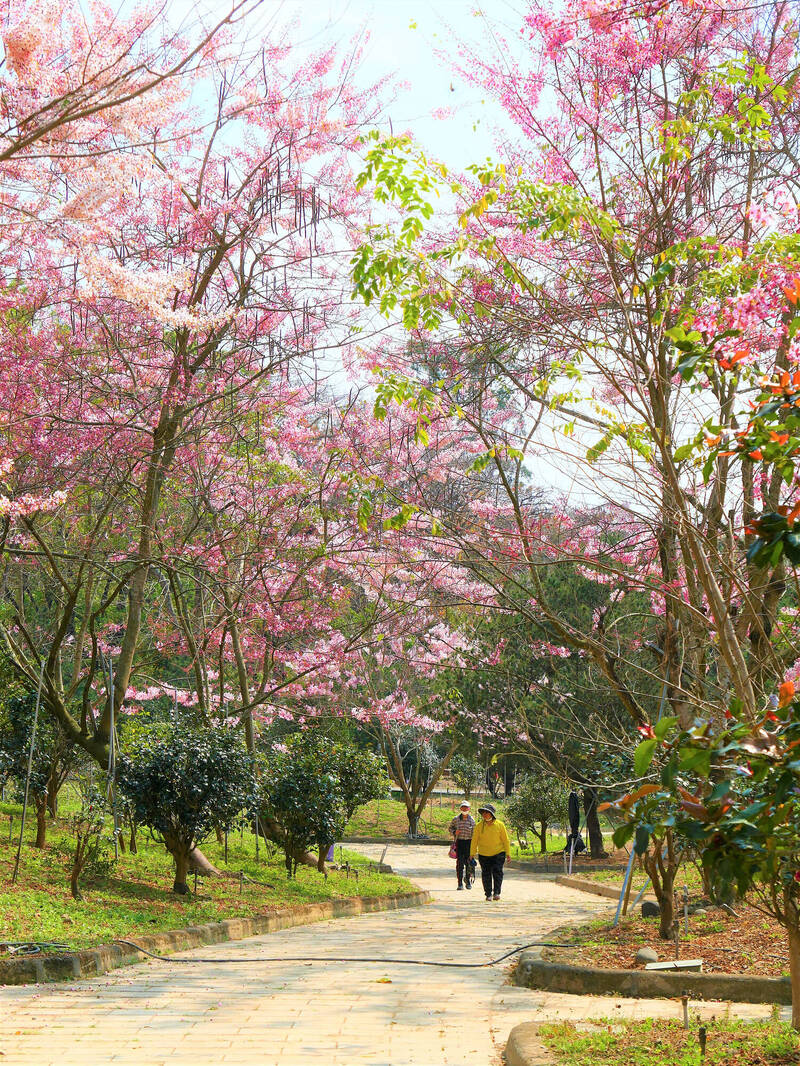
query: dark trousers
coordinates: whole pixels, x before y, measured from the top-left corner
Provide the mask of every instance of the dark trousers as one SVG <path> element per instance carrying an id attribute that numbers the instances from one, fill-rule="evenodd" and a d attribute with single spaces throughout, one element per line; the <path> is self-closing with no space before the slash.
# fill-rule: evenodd
<path id="1" fill-rule="evenodd" d="M 484 856 L 479 854 L 478 857 L 481 867 L 482 880 L 485 896 L 500 895 L 503 878 L 505 855 L 505 851 L 492 856 Z"/>
<path id="2" fill-rule="evenodd" d="M 470 857 L 471 840 L 467 839 L 456 839 L 456 872 L 459 885 L 463 883 L 463 878 L 466 865 L 469 863 Z"/>

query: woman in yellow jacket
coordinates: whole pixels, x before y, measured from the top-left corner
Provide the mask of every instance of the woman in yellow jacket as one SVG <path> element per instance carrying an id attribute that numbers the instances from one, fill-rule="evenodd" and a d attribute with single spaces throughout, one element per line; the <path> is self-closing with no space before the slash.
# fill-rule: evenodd
<path id="1" fill-rule="evenodd" d="M 489 802 L 477 808 L 483 819 L 476 825 L 472 838 L 470 854 L 472 858 L 477 854 L 481 866 L 482 880 L 487 902 L 500 899 L 505 861 L 511 857 L 509 836 L 505 825 L 497 819 L 494 806 Z"/>

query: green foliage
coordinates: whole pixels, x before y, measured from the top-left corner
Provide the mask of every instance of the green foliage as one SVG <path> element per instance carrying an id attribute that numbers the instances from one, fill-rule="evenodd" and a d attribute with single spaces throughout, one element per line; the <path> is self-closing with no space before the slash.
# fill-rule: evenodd
<path id="1" fill-rule="evenodd" d="M 190 851 L 215 829 L 228 829 L 250 802 L 253 788 L 252 761 L 238 735 L 229 729 L 192 729 L 185 723 L 176 723 L 142 740 L 129 752 L 122 756 L 118 765 L 118 785 L 132 805 L 136 820 L 162 841 L 178 863 L 176 886 L 186 883 L 180 876 Z"/>
<path id="2" fill-rule="evenodd" d="M 457 753 L 451 760 L 449 766 L 449 772 L 457 787 L 468 797 L 483 784 L 485 777 L 485 769 L 481 764 L 466 756 Z"/>
<path id="3" fill-rule="evenodd" d="M 357 808 L 386 794 L 388 781 L 380 759 L 373 753 L 341 740 L 336 741 L 310 730 L 295 734 L 268 755 L 259 778 L 258 801 L 262 814 L 276 821 L 284 833 L 283 845 L 288 875 L 296 873 L 298 856 L 311 847 L 326 849 L 342 836 L 347 822 Z"/>
<path id="4" fill-rule="evenodd" d="M 13 780 L 20 799 L 24 791 L 35 716 L 36 694 L 16 686 L 11 696 L 0 709 L 0 781 Z M 49 789 L 55 796 L 68 775 L 77 764 L 78 752 L 52 717 L 40 708 L 36 729 L 30 778 L 30 799 L 39 807 L 47 801 Z"/>
<path id="5" fill-rule="evenodd" d="M 106 834 L 108 813 L 105 796 L 96 786 L 87 782 L 81 789 L 81 808 L 67 818 L 68 837 L 59 839 L 51 850 L 53 855 L 65 863 L 69 871 L 71 892 L 74 899 L 82 900 L 81 880 L 92 882 L 108 877 L 114 865 L 113 837 Z"/>
<path id="6" fill-rule="evenodd" d="M 618 830 L 614 840 L 621 842 L 635 833 L 637 853 L 645 850 L 650 838 L 669 826 L 699 851 L 711 887 L 722 897 L 757 890 L 764 905 L 786 928 L 800 930 L 800 839 L 797 834 L 800 808 L 800 701 L 769 712 L 758 723 L 743 721 L 734 708 L 722 729 L 709 722 L 698 722 L 689 729 L 679 729 L 674 718 L 658 739 L 648 739 L 648 765 L 657 750 L 660 757 L 661 783 L 642 786 L 614 806 L 625 815 L 626 824 Z"/>
<path id="7" fill-rule="evenodd" d="M 561 781 L 551 775 L 528 775 L 506 803 L 505 816 L 520 837 L 538 825 L 542 851 L 546 850 L 546 829 L 550 824 L 566 825 L 568 818 L 568 791 Z"/>

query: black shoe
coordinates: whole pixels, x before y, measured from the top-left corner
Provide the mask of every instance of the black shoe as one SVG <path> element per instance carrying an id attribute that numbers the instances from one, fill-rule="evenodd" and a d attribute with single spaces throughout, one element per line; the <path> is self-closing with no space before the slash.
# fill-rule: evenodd
<path id="1" fill-rule="evenodd" d="M 467 882 L 465 886 L 465 887 L 467 890 L 471 890 L 472 886 L 472 884 L 471 882 Z"/>

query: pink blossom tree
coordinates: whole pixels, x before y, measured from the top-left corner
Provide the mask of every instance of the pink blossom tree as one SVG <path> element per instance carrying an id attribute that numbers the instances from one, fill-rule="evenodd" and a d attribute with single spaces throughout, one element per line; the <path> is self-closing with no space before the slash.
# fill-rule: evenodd
<path id="1" fill-rule="evenodd" d="M 745 557 L 744 524 L 761 508 L 774 511 L 781 497 L 781 473 L 759 478 L 751 462 L 734 465 L 723 449 L 694 459 L 705 437 L 730 439 L 740 430 L 751 380 L 789 366 L 793 344 L 783 291 L 796 274 L 794 240 L 780 231 L 796 224 L 798 111 L 793 75 L 797 48 L 786 5 L 717 7 L 676 2 L 654 11 L 576 3 L 557 13 L 532 5 L 523 23 L 530 56 L 515 64 L 513 48 L 465 60 L 462 72 L 496 96 L 520 130 L 521 144 L 503 163 L 474 168 L 467 179 L 455 180 L 402 138 L 370 142 L 361 183 L 374 182 L 380 199 L 400 203 L 404 223 L 374 229 L 354 260 L 355 289 L 390 315 L 396 306 L 415 335 L 415 364 L 398 354 L 390 373 L 402 379 L 397 400 L 432 388 L 439 408 L 470 429 L 477 453 L 470 474 L 492 469 L 497 491 L 494 509 L 478 499 L 479 525 L 454 512 L 444 528 L 464 549 L 481 555 L 484 576 L 496 591 L 516 586 L 522 612 L 547 625 L 555 641 L 585 652 L 612 686 L 634 721 L 643 724 L 665 703 L 684 724 L 701 708 L 719 717 L 734 696 L 751 719 L 798 650 L 796 630 L 782 608 L 786 583 L 783 564 Z M 663 685 L 664 700 L 643 700 L 626 676 L 630 659 L 600 623 L 577 630 L 552 603 L 541 575 L 549 560 L 572 560 L 608 589 L 609 603 L 634 591 L 651 593 L 662 634 L 646 674 Z M 554 507 L 543 515 L 530 506 L 528 473 L 554 460 L 598 503 L 605 499 L 628 536 L 613 544 L 598 535 L 592 518 Z M 445 182 L 462 203 L 456 225 L 434 219 L 434 190 Z M 695 367 L 709 370 L 700 384 Z"/>

